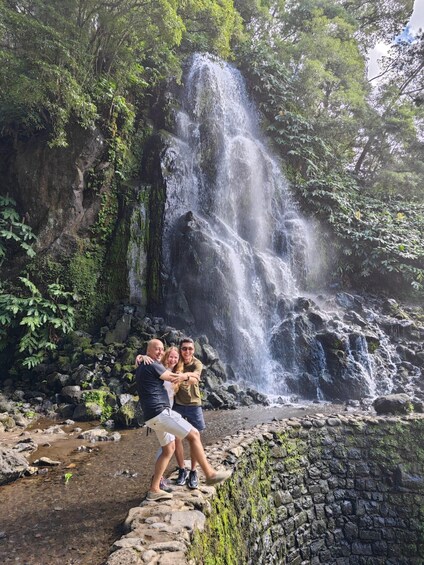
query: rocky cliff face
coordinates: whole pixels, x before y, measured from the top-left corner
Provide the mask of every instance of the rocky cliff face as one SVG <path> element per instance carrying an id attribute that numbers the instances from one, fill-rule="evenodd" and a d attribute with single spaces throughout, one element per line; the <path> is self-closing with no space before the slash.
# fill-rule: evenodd
<path id="1" fill-rule="evenodd" d="M 37 238 L 35 246 L 37 254 L 29 266 L 31 279 L 41 290 L 47 284 L 58 281 L 67 290 L 71 290 L 78 298 L 78 325 L 86 329 L 100 325 L 107 308 L 114 302 L 128 299 L 126 258 L 130 225 L 130 212 L 126 205 L 127 199 L 123 195 L 131 192 L 131 187 L 118 187 L 114 166 L 109 159 L 109 144 L 99 129 L 85 130 L 74 124 L 68 135 L 68 146 L 64 148 L 51 148 L 44 133 L 28 139 L 11 140 L 0 138 L 0 177 L 1 193 L 14 199 L 24 222 L 30 225 Z M 3 276 L 12 279 L 20 273 L 25 256 L 15 258 L 8 268 L 3 267 Z"/>
<path id="2" fill-rule="evenodd" d="M 86 131 L 74 126 L 69 135 L 69 145 L 65 148 L 50 148 L 42 135 L 18 141 L 11 146 L 6 147 L 6 141 L 1 149 L 3 155 L 1 172 L 2 180 L 2 192 L 7 193 L 16 200 L 19 209 L 26 221 L 38 236 L 38 246 L 39 250 L 54 249 L 58 254 L 68 245 L 67 240 L 86 235 L 97 218 L 101 203 L 101 194 L 105 187 L 95 190 L 90 186 L 90 177 L 110 166 L 105 157 L 105 141 L 99 130 Z"/>

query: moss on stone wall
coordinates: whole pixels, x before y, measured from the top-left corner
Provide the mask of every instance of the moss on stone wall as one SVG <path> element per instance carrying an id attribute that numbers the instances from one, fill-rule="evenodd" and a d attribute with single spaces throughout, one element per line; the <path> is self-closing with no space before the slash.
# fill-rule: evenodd
<path id="1" fill-rule="evenodd" d="M 194 562 L 204 565 L 223 565 L 263 563 L 313 563 L 319 565 L 339 562 L 380 565 L 418 565 L 424 561 L 424 450 L 424 419 L 405 417 L 383 419 L 369 418 L 340 420 L 336 418 L 329 419 L 329 426 L 317 421 L 302 421 L 302 425 L 287 426 L 286 430 L 265 434 L 251 443 L 237 462 L 232 478 L 220 488 L 212 501 L 212 509 L 203 532 L 195 532 L 189 556 Z"/>

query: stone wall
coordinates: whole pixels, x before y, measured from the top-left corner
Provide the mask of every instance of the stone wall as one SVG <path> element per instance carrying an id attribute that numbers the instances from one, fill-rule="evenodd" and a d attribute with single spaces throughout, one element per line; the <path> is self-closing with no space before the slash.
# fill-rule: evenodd
<path id="1" fill-rule="evenodd" d="M 144 502 L 131 512 L 126 522 L 127 534 L 114 545 L 117 551 L 110 556 L 108 565 L 136 563 L 227 565 L 237 564 L 344 565 L 421 565 L 424 561 L 424 417 L 416 415 L 401 417 L 380 417 L 338 414 L 331 417 L 319 415 L 301 419 L 287 420 L 241 432 L 207 451 L 215 465 L 220 461 L 234 467 L 233 478 L 217 489 L 202 487 L 197 491 L 176 490 L 172 502 L 154 503 Z"/>

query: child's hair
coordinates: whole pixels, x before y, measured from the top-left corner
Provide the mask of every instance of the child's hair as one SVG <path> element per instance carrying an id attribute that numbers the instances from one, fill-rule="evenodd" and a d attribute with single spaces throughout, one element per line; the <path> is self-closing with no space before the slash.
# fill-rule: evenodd
<path id="1" fill-rule="evenodd" d="M 175 346 L 170 346 L 164 353 L 163 358 L 162 356 L 161 363 L 166 367 L 167 367 L 169 355 L 173 351 L 177 352 L 180 360 L 180 358 L 179 349 Z M 177 366 L 179 363 L 178 361 Z"/>

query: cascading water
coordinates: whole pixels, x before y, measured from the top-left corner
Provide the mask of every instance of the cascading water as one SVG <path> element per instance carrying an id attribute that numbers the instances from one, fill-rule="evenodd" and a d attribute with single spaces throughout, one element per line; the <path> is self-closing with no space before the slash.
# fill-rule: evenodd
<path id="1" fill-rule="evenodd" d="M 270 374 L 283 371 L 281 364 L 274 361 L 268 346 L 270 329 L 278 320 L 276 309 L 279 297 L 296 294 L 296 281 L 302 277 L 306 268 L 308 241 L 306 226 L 291 202 L 286 183 L 278 165 L 260 138 L 255 111 L 249 103 L 242 78 L 234 68 L 204 55 L 195 55 L 187 77 L 182 109 L 178 116 L 178 138 L 164 158 L 165 169 L 172 163 L 173 172 L 166 177 L 167 193 L 164 236 L 164 264 L 173 267 L 168 271 L 167 313 L 177 311 L 176 295 L 183 294 L 187 307 L 184 317 L 191 319 L 197 329 L 206 333 L 217 348 L 233 365 L 238 373 L 264 390 L 268 388 Z M 196 234 L 191 241 L 187 232 Z M 189 217 L 183 215 L 190 211 Z"/>
<path id="2" fill-rule="evenodd" d="M 336 321 L 322 311 L 313 300 L 301 298 L 300 293 L 308 275 L 311 251 L 310 229 L 293 204 L 279 165 L 262 139 L 255 110 L 249 101 L 242 77 L 235 68 L 208 55 L 193 56 L 185 81 L 180 110 L 177 115 L 177 131 L 161 157 L 162 175 L 167 186 L 163 229 L 162 274 L 165 289 L 164 306 L 167 320 L 196 334 L 205 333 L 224 361 L 230 362 L 237 379 L 246 381 L 265 393 L 284 395 L 294 391 L 310 398 L 340 398 L 357 397 L 379 393 L 375 381 L 376 366 L 380 372 L 380 383 L 386 393 L 391 389 L 391 379 L 383 365 L 370 359 L 367 349 L 367 338 L 335 317 Z M 334 374 L 340 382 L 332 391 Z"/>

